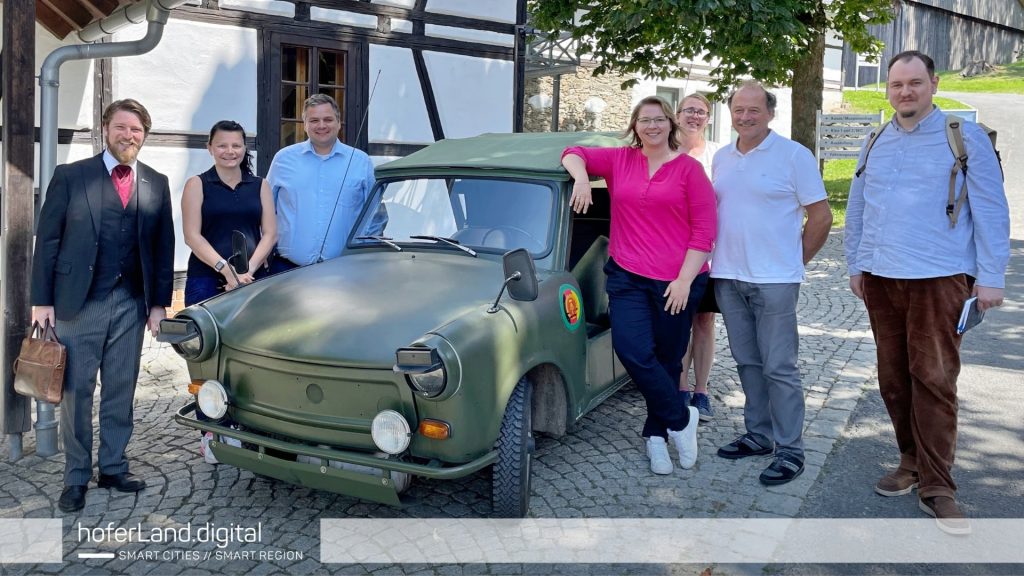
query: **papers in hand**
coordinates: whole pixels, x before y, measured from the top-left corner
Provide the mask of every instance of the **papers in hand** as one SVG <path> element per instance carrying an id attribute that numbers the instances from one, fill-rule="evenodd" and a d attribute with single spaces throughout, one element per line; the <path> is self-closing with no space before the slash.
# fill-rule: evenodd
<path id="1" fill-rule="evenodd" d="M 957 326 L 957 334 L 963 334 L 968 330 L 981 323 L 984 317 L 985 312 L 980 310 L 977 305 L 977 297 L 972 297 L 967 299 L 964 303 L 960 317 Z"/>

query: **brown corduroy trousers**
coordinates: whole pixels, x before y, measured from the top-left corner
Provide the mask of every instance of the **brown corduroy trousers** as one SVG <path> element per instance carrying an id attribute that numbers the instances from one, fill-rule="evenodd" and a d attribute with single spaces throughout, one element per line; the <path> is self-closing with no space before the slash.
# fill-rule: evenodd
<path id="1" fill-rule="evenodd" d="M 906 280 L 885 278 L 864 273 L 864 298 L 877 348 L 879 389 L 893 424 L 900 454 L 900 468 L 919 473 L 919 497 L 954 496 L 957 487 L 951 476 L 957 433 L 957 378 L 961 367 L 959 352 L 961 337 L 955 332 L 963 302 L 971 294 L 967 276 L 962 274 L 948 277 Z"/>

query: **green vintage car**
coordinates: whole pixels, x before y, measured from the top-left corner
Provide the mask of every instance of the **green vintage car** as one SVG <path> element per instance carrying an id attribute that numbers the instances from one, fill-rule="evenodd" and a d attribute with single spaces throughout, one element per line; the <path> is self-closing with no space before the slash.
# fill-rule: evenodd
<path id="1" fill-rule="evenodd" d="M 163 335 L 187 361 L 196 400 L 180 409 L 174 419 L 182 425 L 215 433 L 211 448 L 219 461 L 292 483 L 396 505 L 412 477 L 452 479 L 493 467 L 493 515 L 518 518 L 528 512 L 534 432 L 560 436 L 629 379 L 612 350 L 603 268 L 608 254 L 609 202 L 602 183 L 595 183 L 595 205 L 585 216 L 569 210 L 571 180 L 560 164 L 560 153 L 567 145 L 614 146 L 623 142 L 608 135 L 577 133 L 495 134 L 443 141 L 377 168 L 377 185 L 340 257 L 280 274 L 189 307 L 162 325 Z M 196 419 L 197 406 L 207 419 Z"/>

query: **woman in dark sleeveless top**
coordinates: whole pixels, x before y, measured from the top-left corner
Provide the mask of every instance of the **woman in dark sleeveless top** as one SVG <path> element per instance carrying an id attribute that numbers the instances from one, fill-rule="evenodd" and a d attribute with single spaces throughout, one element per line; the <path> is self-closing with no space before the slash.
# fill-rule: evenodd
<path id="1" fill-rule="evenodd" d="M 234 121 L 219 121 L 211 130 L 207 148 L 214 160 L 214 166 L 204 173 L 191 177 L 186 183 L 182 198 L 182 220 L 185 243 L 193 250 L 188 263 L 184 303 L 189 306 L 202 301 L 226 290 L 230 290 L 266 275 L 264 267 L 266 260 L 276 241 L 276 220 L 271 191 L 265 180 L 253 175 L 250 154 L 245 148 L 244 129 Z M 234 229 L 244 232 L 249 242 L 249 270 L 246 274 L 235 273 L 227 260 L 231 255 L 231 236 Z"/>

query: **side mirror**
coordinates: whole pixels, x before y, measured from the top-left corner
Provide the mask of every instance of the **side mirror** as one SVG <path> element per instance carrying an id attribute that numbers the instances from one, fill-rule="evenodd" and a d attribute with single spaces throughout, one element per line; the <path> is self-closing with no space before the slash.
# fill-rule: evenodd
<path id="1" fill-rule="evenodd" d="M 512 299 L 522 301 L 532 301 L 537 299 L 539 294 L 539 284 L 533 260 L 528 250 L 521 248 L 507 252 L 503 257 L 503 266 L 505 279 L 497 298 L 487 312 L 494 313 L 498 311 L 498 303 L 506 287 L 508 288 L 509 294 Z"/>
<path id="2" fill-rule="evenodd" d="M 527 249 L 521 248 L 506 253 L 503 257 L 503 266 L 506 279 L 516 276 L 516 279 L 510 282 L 506 280 L 508 287 L 509 294 L 512 299 L 522 301 L 533 301 L 537 299 L 539 294 L 539 285 L 534 262 Z"/>
<path id="3" fill-rule="evenodd" d="M 232 232 L 232 256 L 227 260 L 238 274 L 244 274 L 249 272 L 249 253 L 247 239 L 243 232 L 236 230 Z"/>

